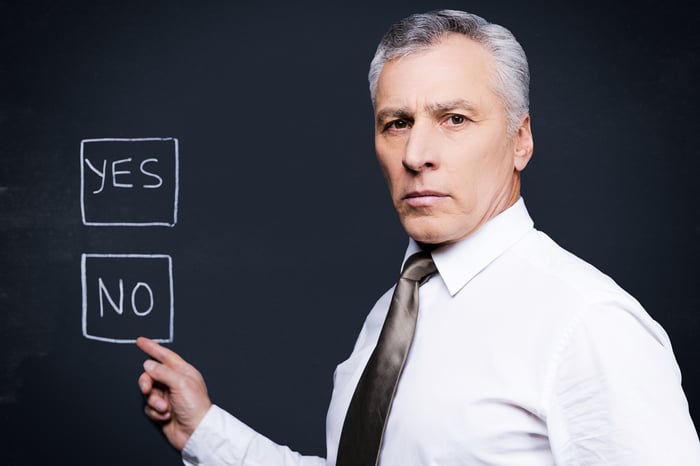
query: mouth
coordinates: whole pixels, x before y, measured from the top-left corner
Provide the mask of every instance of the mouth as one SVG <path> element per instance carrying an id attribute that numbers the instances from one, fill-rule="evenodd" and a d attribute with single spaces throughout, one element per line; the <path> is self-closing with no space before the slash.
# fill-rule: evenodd
<path id="1" fill-rule="evenodd" d="M 406 194 L 402 200 L 412 207 L 427 207 L 432 206 L 444 199 L 448 197 L 448 195 L 440 192 L 427 190 L 425 191 L 413 191 Z"/>

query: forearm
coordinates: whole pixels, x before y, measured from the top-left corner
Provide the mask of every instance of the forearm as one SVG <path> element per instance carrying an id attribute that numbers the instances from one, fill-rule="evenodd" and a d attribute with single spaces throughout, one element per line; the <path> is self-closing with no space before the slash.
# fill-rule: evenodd
<path id="1" fill-rule="evenodd" d="M 327 463 L 323 458 L 301 455 L 284 446 L 279 445 L 259 434 L 249 427 L 217 406 L 212 406 L 183 449 L 182 455 L 184 464 L 189 466 L 323 466 Z"/>

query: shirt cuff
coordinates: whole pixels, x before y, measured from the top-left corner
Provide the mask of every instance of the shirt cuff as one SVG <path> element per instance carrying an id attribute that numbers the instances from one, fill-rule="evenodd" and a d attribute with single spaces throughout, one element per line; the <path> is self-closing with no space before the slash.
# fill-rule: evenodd
<path id="1" fill-rule="evenodd" d="M 232 465 L 239 464 L 244 458 L 249 445 L 256 432 L 224 410 L 215 405 L 212 405 L 185 445 L 182 451 L 182 458 L 185 465 L 190 466 L 216 464 Z"/>

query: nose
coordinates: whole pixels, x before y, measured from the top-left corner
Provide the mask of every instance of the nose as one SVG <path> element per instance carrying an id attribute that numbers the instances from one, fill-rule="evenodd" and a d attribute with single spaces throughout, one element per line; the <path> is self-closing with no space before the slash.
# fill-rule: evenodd
<path id="1" fill-rule="evenodd" d="M 405 148 L 404 155 L 402 161 L 404 167 L 408 170 L 414 172 L 419 172 L 425 170 L 436 169 L 439 164 L 438 147 L 437 142 L 434 137 L 434 128 L 429 124 L 421 124 L 415 122 L 410 132 Z"/>

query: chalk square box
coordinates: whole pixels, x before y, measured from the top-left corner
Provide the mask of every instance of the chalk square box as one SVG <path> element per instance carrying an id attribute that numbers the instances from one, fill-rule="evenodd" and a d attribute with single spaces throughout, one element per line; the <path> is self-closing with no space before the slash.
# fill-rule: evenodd
<path id="1" fill-rule="evenodd" d="M 177 219 L 179 180 L 179 147 L 177 138 L 103 138 L 81 140 L 80 158 L 81 168 L 81 208 L 83 225 L 91 226 L 175 226 Z"/>
<path id="2" fill-rule="evenodd" d="M 82 286 L 82 330 L 84 338 L 113 343 L 133 343 L 138 336 L 145 336 L 160 342 L 168 343 L 173 341 L 174 303 L 172 259 L 169 255 L 151 254 L 82 254 L 81 264 Z"/>

